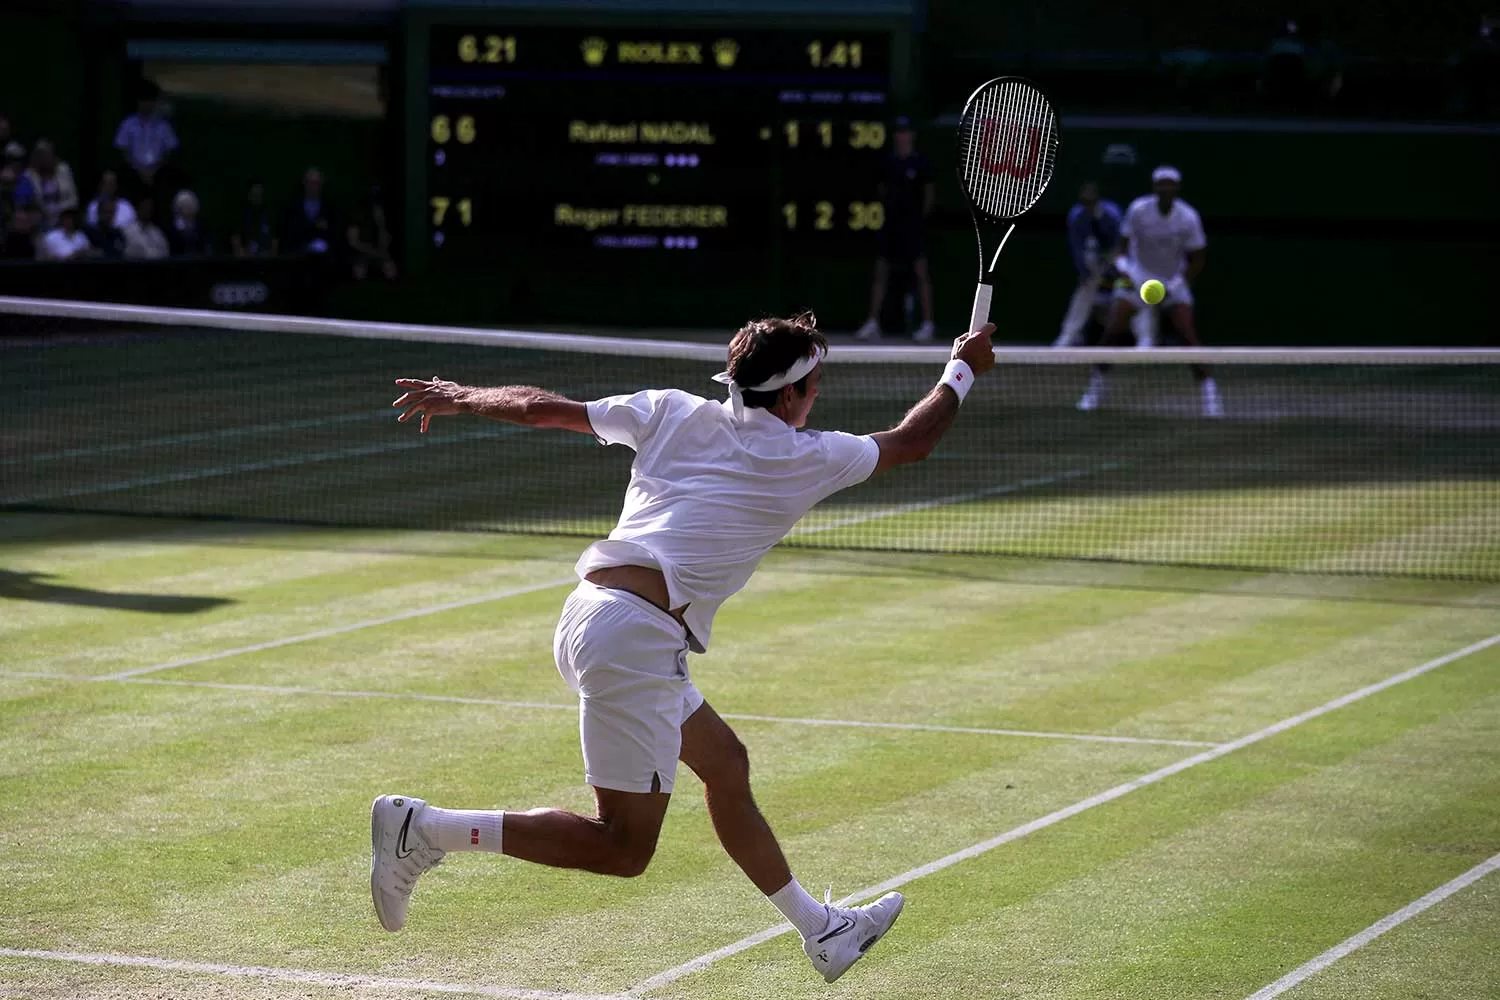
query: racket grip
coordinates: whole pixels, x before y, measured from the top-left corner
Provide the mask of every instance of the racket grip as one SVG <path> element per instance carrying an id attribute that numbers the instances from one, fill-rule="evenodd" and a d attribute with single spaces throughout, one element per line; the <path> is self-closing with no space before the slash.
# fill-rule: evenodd
<path id="1" fill-rule="evenodd" d="M 968 330 L 975 333 L 982 328 L 989 320 L 993 289 L 993 285 L 980 282 L 977 286 Z"/>

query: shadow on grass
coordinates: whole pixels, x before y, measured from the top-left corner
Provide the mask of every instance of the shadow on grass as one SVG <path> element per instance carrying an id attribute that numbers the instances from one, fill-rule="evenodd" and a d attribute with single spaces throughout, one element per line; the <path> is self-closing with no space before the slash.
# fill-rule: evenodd
<path id="1" fill-rule="evenodd" d="M 104 591 L 50 583 L 48 574 L 0 569 L 0 598 L 164 614 L 193 614 L 235 603 L 226 597 L 166 595 Z"/>

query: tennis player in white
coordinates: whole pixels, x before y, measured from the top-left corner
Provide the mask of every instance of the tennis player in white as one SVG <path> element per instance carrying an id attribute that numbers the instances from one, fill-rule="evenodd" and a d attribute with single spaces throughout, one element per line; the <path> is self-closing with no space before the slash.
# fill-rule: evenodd
<path id="1" fill-rule="evenodd" d="M 1176 168 L 1163 165 L 1152 171 L 1153 193 L 1134 200 L 1126 211 L 1120 231 L 1122 245 L 1115 266 L 1120 275 L 1101 347 L 1129 343 L 1131 319 L 1143 305 L 1138 293 L 1143 282 L 1155 278 L 1164 284 L 1167 293 L 1158 308 L 1170 314 L 1175 331 L 1189 346 L 1202 346 L 1196 327 L 1191 285 L 1204 266 L 1206 240 L 1201 218 L 1194 208 L 1177 196 L 1182 177 Z M 1191 365 L 1192 372 L 1199 383 L 1203 416 L 1222 417 L 1222 407 L 1211 371 L 1207 365 Z M 1077 404 L 1078 410 L 1091 411 L 1100 407 L 1106 390 L 1108 366 L 1095 366 L 1087 388 Z"/>
<path id="2" fill-rule="evenodd" d="M 378 917 L 387 930 L 401 930 L 416 879 L 451 851 L 489 851 L 548 865 L 627 877 L 642 874 L 654 852 L 680 758 L 703 780 L 710 819 L 725 850 L 801 935 L 806 956 L 829 983 L 837 979 L 892 926 L 905 901 L 898 892 L 849 909 L 817 901 L 793 877 L 775 837 L 753 801 L 746 749 L 688 678 L 687 653 L 707 648 L 716 609 L 747 582 L 761 559 L 814 504 L 881 471 L 925 458 L 950 426 L 975 378 L 993 367 L 992 325 L 957 339 L 941 380 L 894 429 L 866 436 L 802 430 L 818 394 L 827 344 L 811 315 L 750 322 L 730 342 L 728 369 L 714 378 L 728 385 L 729 400 L 718 403 L 678 389 L 650 390 L 583 403 L 534 387 L 473 388 L 441 380 L 399 379 L 401 421 L 419 414 L 423 432 L 436 415 L 471 414 L 533 427 L 565 429 L 631 448 L 636 453 L 620 519 L 607 539 L 590 545 L 576 564 L 581 583 L 565 602 L 553 645 L 557 669 L 580 698 L 580 729 L 586 781 L 595 791 L 596 816 L 542 808 L 524 812 L 445 809 L 406 795 L 381 795 L 372 805 L 371 891 Z"/>

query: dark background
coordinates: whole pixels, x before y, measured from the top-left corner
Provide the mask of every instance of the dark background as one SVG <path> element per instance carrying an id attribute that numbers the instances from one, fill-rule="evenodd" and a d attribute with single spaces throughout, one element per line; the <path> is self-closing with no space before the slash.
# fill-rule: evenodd
<path id="1" fill-rule="evenodd" d="M 891 110 L 912 114 L 939 177 L 939 207 L 929 237 L 940 325 L 957 330 L 967 317 L 975 266 L 973 240 L 952 176 L 953 121 L 969 89 L 989 76 L 1018 72 L 1050 90 L 1064 118 L 1064 145 L 1054 186 L 1007 247 L 994 309 L 1004 340 L 1050 342 L 1073 283 L 1061 221 L 1082 180 L 1096 179 L 1121 203 L 1145 191 L 1151 167 L 1169 161 L 1185 173 L 1183 196 L 1201 211 L 1209 238 L 1208 266 L 1200 284 L 1200 327 L 1210 344 L 1491 344 L 1499 342 L 1491 291 L 1499 274 L 1500 113 L 1477 27 L 1492 2 L 1465 0 L 1437 5 L 1337 0 L 1283 4 L 1102 3 L 1089 0 L 1003 5 L 936 0 L 923 4 L 827 2 L 818 6 L 826 24 L 893 26 L 893 59 L 900 58 Z M 278 206 L 295 198 L 301 172 L 314 163 L 327 175 L 329 197 L 350 205 L 374 183 L 385 190 L 403 260 L 414 234 L 403 231 L 412 181 L 409 148 L 427 137 L 411 130 L 408 41 L 418 23 L 455 24 L 498 17 L 627 19 L 670 27 L 693 5 L 672 2 L 577 5 L 470 3 L 463 11 L 374 0 L 289 4 L 195 0 L 150 3 L 8 0 L 0 14 L 0 109 L 27 145 L 45 134 L 72 165 L 84 203 L 111 160 L 114 130 L 130 108 L 129 87 L 143 73 L 162 82 L 206 224 L 227 235 L 246 179 L 261 176 Z M 768 267 L 743 267 L 707 254 L 549 253 L 501 243 L 463 263 L 406 271 L 395 283 L 336 284 L 318 305 L 334 315 L 474 324 L 729 328 L 750 314 L 814 306 L 827 327 L 851 329 L 864 317 L 873 237 L 804 255 L 768 248 Z M 260 281 L 279 289 L 283 265 L 223 262 L 221 274 L 178 280 L 169 261 L 144 280 L 140 265 L 0 264 L 0 292 L 209 305 L 212 285 Z M 383 59 L 328 63 L 277 77 L 285 92 L 228 101 L 208 90 L 173 92 L 204 73 L 188 59 L 132 58 L 142 42 L 325 43 Z M 696 4 L 750 30 L 809 7 L 807 3 Z M 217 71 L 236 86 L 267 73 L 220 63 Z M 1287 61 L 1283 24 L 1296 18 L 1300 51 Z M 363 93 L 341 105 L 335 82 Z"/>

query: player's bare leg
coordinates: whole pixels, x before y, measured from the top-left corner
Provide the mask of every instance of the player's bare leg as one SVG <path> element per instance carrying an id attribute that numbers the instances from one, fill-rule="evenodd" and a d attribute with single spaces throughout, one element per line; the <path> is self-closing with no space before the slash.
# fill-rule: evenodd
<path id="1" fill-rule="evenodd" d="M 763 893 L 770 895 L 788 884 L 792 877 L 787 862 L 770 827 L 755 804 L 750 786 L 748 752 L 733 731 L 706 702 L 683 723 L 680 758 L 704 782 L 706 803 L 715 831 L 728 854 Z"/>
<path id="2" fill-rule="evenodd" d="M 633 877 L 644 872 L 654 854 L 670 795 L 659 792 L 634 793 L 595 787 L 597 810 L 594 818 L 556 808 L 504 813 L 504 852 L 510 856 L 548 866 L 584 870 L 600 874 Z"/>
<path id="3" fill-rule="evenodd" d="M 1207 417 L 1219 417 L 1223 415 L 1222 403 L 1218 395 L 1217 387 L 1210 366 L 1203 364 L 1192 364 L 1190 368 L 1199 385 L 1203 415 Z M 1195 316 L 1192 306 L 1180 302 L 1172 307 L 1172 318 L 1174 326 L 1190 347 L 1202 347 L 1195 323 Z"/>
<path id="4" fill-rule="evenodd" d="M 889 263 L 883 256 L 876 259 L 871 283 L 868 318 L 855 334 L 859 340 L 878 340 L 880 335 L 879 316 L 884 303 L 889 273 Z"/>
<path id="5" fill-rule="evenodd" d="M 935 334 L 933 295 L 928 262 L 925 257 L 919 257 L 913 263 L 913 270 L 918 288 L 922 311 L 923 321 L 914 334 L 914 340 L 925 343 L 931 341 Z"/>
<path id="6" fill-rule="evenodd" d="M 829 983 L 837 979 L 892 926 L 905 903 L 900 893 L 888 893 L 872 903 L 857 907 L 837 907 L 818 902 L 794 879 L 778 842 L 754 801 L 750 786 L 748 752 L 729 726 L 706 702 L 683 723 L 680 757 L 704 782 L 706 802 L 714 828 L 727 853 L 798 931 L 803 940 L 804 952 Z"/>
<path id="7" fill-rule="evenodd" d="M 670 795 L 659 792 L 635 793 L 595 788 L 597 812 L 593 818 L 558 809 L 538 809 L 527 812 L 445 809 L 432 806 L 423 800 L 401 795 L 382 795 L 374 801 L 371 812 L 372 850 L 371 889 L 377 915 L 385 929 L 398 932 L 405 924 L 410 897 L 419 877 L 453 851 L 480 851 L 500 853 L 541 864 L 625 877 L 642 874 L 653 856 Z"/>
<path id="8" fill-rule="evenodd" d="M 1100 346 L 1105 347 L 1126 346 L 1132 342 L 1133 336 L 1130 330 L 1130 321 L 1137 308 L 1132 302 L 1122 297 L 1116 297 L 1111 305 L 1109 316 Z M 1089 412 L 1098 408 L 1102 401 L 1107 383 L 1107 376 L 1111 366 L 1102 364 L 1093 366 L 1088 386 L 1076 405 L 1080 411 Z"/>

